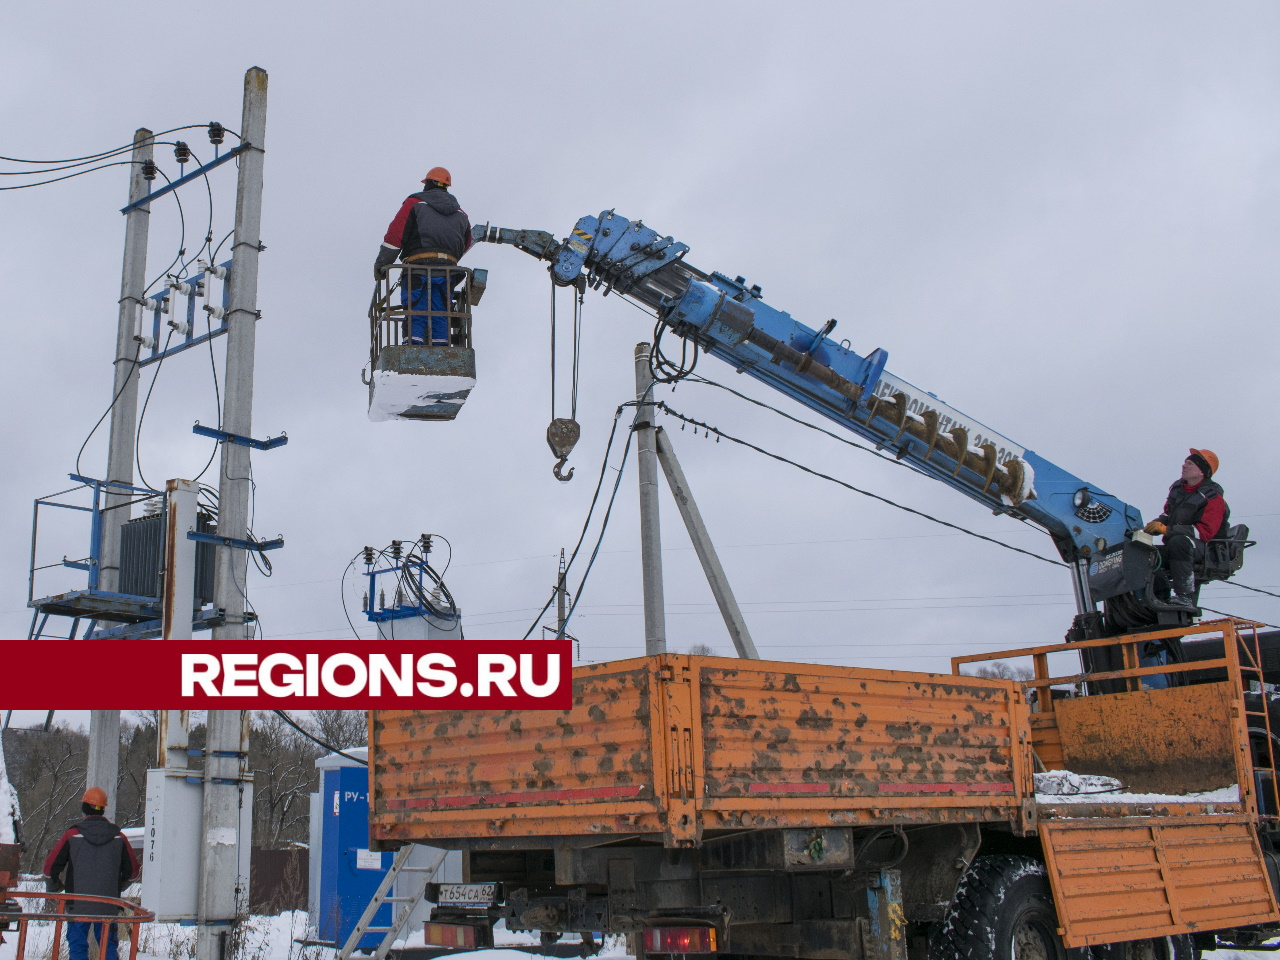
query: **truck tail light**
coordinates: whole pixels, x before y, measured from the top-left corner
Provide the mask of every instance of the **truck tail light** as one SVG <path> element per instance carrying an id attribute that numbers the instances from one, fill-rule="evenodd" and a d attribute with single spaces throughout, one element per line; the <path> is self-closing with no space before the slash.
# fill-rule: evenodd
<path id="1" fill-rule="evenodd" d="M 709 927 L 652 927 L 643 930 L 643 945 L 645 953 L 691 955 L 716 953 L 716 929 Z"/>
<path id="2" fill-rule="evenodd" d="M 427 922 L 424 929 L 424 936 L 425 944 L 429 946 L 440 946 L 450 948 L 477 948 L 477 931 L 475 926 L 464 924 L 451 924 Z"/>

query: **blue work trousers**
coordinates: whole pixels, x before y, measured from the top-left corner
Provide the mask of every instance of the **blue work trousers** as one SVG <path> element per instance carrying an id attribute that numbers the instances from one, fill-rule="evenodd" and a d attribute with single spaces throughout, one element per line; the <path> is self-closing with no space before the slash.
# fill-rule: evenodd
<path id="1" fill-rule="evenodd" d="M 88 942 L 91 935 L 95 944 L 101 944 L 101 934 L 102 922 L 71 922 L 66 925 L 67 929 L 67 943 L 70 960 L 89 960 Z M 100 956 L 98 960 L 117 960 L 118 952 L 118 927 L 114 921 L 106 921 L 109 925 L 106 954 L 105 958 Z"/>
<path id="2" fill-rule="evenodd" d="M 424 311 L 442 312 L 448 309 L 449 293 L 447 278 L 443 276 L 415 278 L 411 298 L 405 286 L 401 286 L 401 305 L 408 305 L 411 311 L 423 311 L 424 315 L 413 314 L 409 342 L 417 344 L 427 343 L 427 317 Z M 444 345 L 448 344 L 448 318 L 444 316 L 431 316 L 431 344 Z"/>
<path id="3" fill-rule="evenodd" d="M 1139 663 L 1141 667 L 1148 667 L 1165 666 L 1170 662 L 1167 650 L 1160 644 L 1152 642 L 1141 645 L 1139 649 Z M 1167 689 L 1170 685 L 1169 674 L 1156 674 L 1142 677 L 1141 684 L 1144 689 Z"/>

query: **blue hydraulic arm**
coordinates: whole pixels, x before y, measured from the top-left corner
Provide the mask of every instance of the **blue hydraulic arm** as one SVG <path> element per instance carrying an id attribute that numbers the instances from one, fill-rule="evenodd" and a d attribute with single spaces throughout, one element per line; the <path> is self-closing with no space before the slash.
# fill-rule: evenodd
<path id="1" fill-rule="evenodd" d="M 863 356 L 829 339 L 835 320 L 816 331 L 762 300 L 760 287 L 717 273 L 707 274 L 684 261 L 688 246 L 608 211 L 581 218 L 564 242 L 545 232 L 476 226 L 473 240 L 513 245 L 549 263 L 554 283 L 614 291 L 643 305 L 676 334 L 693 341 L 704 350 L 893 454 L 913 469 L 953 487 L 997 513 L 1031 521 L 1049 532 L 1063 560 L 1076 566 L 1078 583 L 1083 579 L 1082 560 L 1125 539 L 1143 524 L 1138 510 L 1027 449 L 886 370 L 887 352 L 878 348 Z"/>

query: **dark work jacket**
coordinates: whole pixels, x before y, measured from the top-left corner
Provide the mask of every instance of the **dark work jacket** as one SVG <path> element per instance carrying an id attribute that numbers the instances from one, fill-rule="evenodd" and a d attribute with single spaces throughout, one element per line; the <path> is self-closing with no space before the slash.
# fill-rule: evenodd
<path id="1" fill-rule="evenodd" d="M 44 873 L 56 882 L 60 880 L 66 892 L 117 898 L 139 870 L 132 849 L 118 827 L 103 816 L 87 816 L 84 820 L 66 831 L 45 860 Z M 68 912 L 84 914 L 115 913 L 115 908 L 91 901 L 71 901 Z"/>
<path id="2" fill-rule="evenodd" d="M 1221 486 L 1210 479 L 1205 479 L 1198 485 L 1189 489 L 1180 478 L 1170 487 L 1163 513 L 1159 519 L 1171 528 L 1175 526 L 1194 526 L 1202 524 L 1207 514 L 1211 520 L 1221 514 L 1215 529 L 1206 529 L 1202 526 L 1200 539 L 1207 540 L 1222 537 L 1229 525 L 1229 508 L 1226 504 Z"/>
<path id="3" fill-rule="evenodd" d="M 441 188 L 432 188 L 410 195 L 402 205 L 384 237 L 383 250 L 398 248 L 402 261 L 421 253 L 444 253 L 458 260 L 471 244 L 471 223 L 453 195 Z"/>

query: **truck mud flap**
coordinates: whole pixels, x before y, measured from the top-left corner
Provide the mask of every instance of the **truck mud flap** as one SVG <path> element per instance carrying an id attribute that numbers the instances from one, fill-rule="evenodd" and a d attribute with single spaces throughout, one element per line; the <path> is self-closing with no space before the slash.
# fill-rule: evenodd
<path id="1" fill-rule="evenodd" d="M 1247 817 L 1214 815 L 1163 821 L 1152 818 L 1128 818 L 1102 822 L 1092 818 L 1041 822 L 1040 831 L 1063 941 L 1070 948 L 1278 922 L 1280 915 L 1254 828 Z"/>

